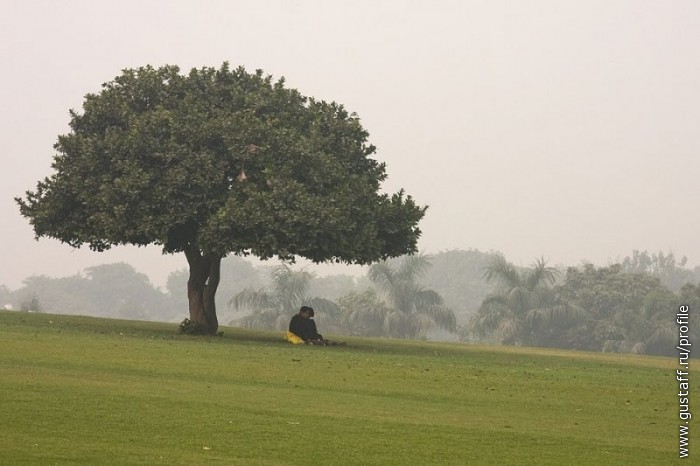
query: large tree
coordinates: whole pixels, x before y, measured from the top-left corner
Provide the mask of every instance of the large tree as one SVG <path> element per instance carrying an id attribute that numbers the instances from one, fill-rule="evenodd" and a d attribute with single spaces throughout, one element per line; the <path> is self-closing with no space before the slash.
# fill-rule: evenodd
<path id="1" fill-rule="evenodd" d="M 229 254 L 293 260 L 297 255 L 318 262 L 329 261 L 363 264 L 415 251 L 420 232 L 417 225 L 426 210 L 401 191 L 390 196 L 379 192 L 381 183 L 386 177 L 385 165 L 371 157 L 376 152 L 357 116 L 346 111 L 342 105 L 308 98 L 261 72 L 249 73 L 243 68 L 232 69 L 225 63 L 218 69 L 205 67 L 182 74 L 177 66 L 131 68 L 103 86 L 99 93 L 86 95 L 82 113 L 71 111 L 70 133 L 58 137 L 53 166 L 55 173 L 37 184 L 36 190 L 17 200 L 22 214 L 31 221 L 37 237 L 54 237 L 74 247 L 85 245 L 99 252 L 121 244 L 162 246 L 164 253 L 185 253 L 190 270 L 187 288 L 190 317 L 206 333 L 216 333 L 218 325 L 214 298 L 219 281 L 221 259 Z"/>

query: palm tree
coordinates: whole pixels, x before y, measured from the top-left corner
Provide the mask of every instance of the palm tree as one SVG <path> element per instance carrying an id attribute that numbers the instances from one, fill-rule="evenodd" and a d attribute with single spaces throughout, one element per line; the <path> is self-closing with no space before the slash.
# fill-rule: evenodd
<path id="1" fill-rule="evenodd" d="M 421 285 L 419 280 L 430 265 L 429 258 L 423 255 L 410 255 L 391 261 L 385 261 L 372 265 L 368 272 L 368 277 L 383 293 L 384 300 L 377 300 L 377 304 L 364 312 L 365 316 L 382 322 L 383 331 L 386 336 L 402 338 L 415 338 L 419 336 L 424 336 L 427 331 L 436 327 L 452 331 L 456 330 L 456 318 L 453 312 L 444 305 L 442 297 L 436 292 Z M 354 317 L 359 318 L 363 314 L 356 311 Z M 351 313 L 345 317 L 353 317 Z"/>
<path id="2" fill-rule="evenodd" d="M 248 315 L 232 321 L 229 325 L 251 328 L 285 330 L 292 315 L 296 313 L 302 305 L 309 305 L 315 309 L 315 318 L 319 324 L 319 328 L 332 331 L 337 331 L 340 311 L 337 305 L 331 301 L 321 298 L 313 298 L 308 296 L 309 287 L 314 275 L 304 270 L 294 271 L 287 265 L 282 265 L 273 269 L 272 274 L 272 285 L 270 289 L 264 288 L 257 289 L 247 288 L 235 295 L 229 302 L 229 308 L 234 311 L 250 311 Z"/>
<path id="3" fill-rule="evenodd" d="M 549 346 L 549 339 L 558 327 L 571 323 L 581 316 L 582 310 L 566 303 L 559 302 L 552 287 L 559 274 L 555 268 L 548 267 L 543 259 L 538 259 L 530 268 L 523 270 L 517 268 L 501 255 L 497 255 L 486 268 L 483 278 L 496 284 L 496 291 L 485 298 L 481 305 L 473 322 L 474 331 L 480 336 L 495 335 L 505 344 L 516 345 L 542 345 Z"/>
<path id="4" fill-rule="evenodd" d="M 343 314 L 343 321 L 348 334 L 353 335 L 371 337 L 380 337 L 385 335 L 384 328 L 384 322 L 385 318 L 390 311 L 388 307 L 380 298 L 374 289 L 370 288 L 361 293 L 354 291 L 338 299 L 338 303 Z"/>

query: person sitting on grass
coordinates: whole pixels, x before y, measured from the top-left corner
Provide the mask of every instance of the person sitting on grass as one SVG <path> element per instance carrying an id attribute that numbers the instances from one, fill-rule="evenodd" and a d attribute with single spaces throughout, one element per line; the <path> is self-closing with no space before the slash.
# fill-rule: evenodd
<path id="1" fill-rule="evenodd" d="M 322 335 L 318 333 L 314 319 L 313 321 L 314 312 L 313 308 L 306 306 L 302 306 L 297 314 L 292 317 L 289 326 L 289 332 L 299 337 L 307 344 L 325 344 L 325 340 L 323 339 Z"/>

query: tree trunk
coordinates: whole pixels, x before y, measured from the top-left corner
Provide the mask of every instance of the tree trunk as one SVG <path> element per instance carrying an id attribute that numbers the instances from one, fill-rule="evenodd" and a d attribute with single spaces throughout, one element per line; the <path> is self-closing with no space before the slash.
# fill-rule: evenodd
<path id="1" fill-rule="evenodd" d="M 187 293 L 189 305 L 190 320 L 200 325 L 204 334 L 215 335 L 218 329 L 218 321 L 216 313 L 215 296 L 220 280 L 220 269 L 221 257 L 209 254 L 202 255 L 198 249 L 188 246 L 185 250 L 190 269 L 190 273 L 187 285 Z"/>

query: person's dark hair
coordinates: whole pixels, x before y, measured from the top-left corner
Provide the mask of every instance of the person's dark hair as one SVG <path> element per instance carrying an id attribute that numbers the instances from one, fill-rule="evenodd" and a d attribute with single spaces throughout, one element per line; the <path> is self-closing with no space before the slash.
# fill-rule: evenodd
<path id="1" fill-rule="evenodd" d="M 308 306 L 302 306 L 299 312 L 308 312 L 312 318 L 314 315 L 314 309 Z"/>

